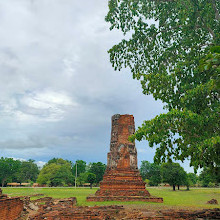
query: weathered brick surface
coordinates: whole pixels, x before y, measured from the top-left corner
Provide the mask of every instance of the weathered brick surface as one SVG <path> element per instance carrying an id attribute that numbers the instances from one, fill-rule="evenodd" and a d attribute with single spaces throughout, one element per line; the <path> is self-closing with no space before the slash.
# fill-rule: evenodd
<path id="1" fill-rule="evenodd" d="M 38 213 L 33 216 L 28 217 L 31 220 L 41 220 L 45 219 L 50 220 L 68 220 L 72 219 L 93 220 L 100 220 L 107 219 L 118 220 L 125 219 L 129 220 L 133 219 L 148 220 L 159 220 L 163 219 L 172 220 L 182 220 L 186 219 L 189 220 L 204 219 L 208 220 L 219 219 L 220 213 L 220 209 L 207 209 L 195 211 L 183 210 L 164 210 L 156 211 L 147 209 L 145 210 L 140 210 L 127 208 L 127 209 L 122 206 L 103 206 L 87 207 L 75 206 L 71 208 L 58 208 L 52 207 L 42 210 Z"/>
<path id="2" fill-rule="evenodd" d="M 154 210 L 147 208 L 142 207 L 134 209 L 134 208 L 114 205 L 110 206 L 96 206 L 92 207 L 82 206 L 76 206 L 76 199 L 75 197 L 63 199 L 56 199 L 49 197 L 45 197 L 40 199 L 30 201 L 29 198 L 22 198 L 26 200 L 25 204 L 26 214 L 22 216 L 19 220 L 29 219 L 30 220 L 41 220 L 45 219 L 50 220 L 68 220 L 72 219 L 93 220 L 109 219 L 116 220 L 127 219 L 156 220 L 165 219 L 169 220 L 176 219 L 180 220 L 187 219 L 191 220 L 198 219 L 219 219 L 220 215 L 220 209 L 207 209 L 194 211 L 186 210 L 174 210 L 168 209 Z M 128 199 L 129 202 L 130 196 L 122 199 Z M 34 208 L 33 204 L 36 206 Z M 109 197 L 105 197 L 105 199 Z M 148 197 L 141 197 L 144 198 Z"/>
<path id="3" fill-rule="evenodd" d="M 150 202 L 163 203 L 163 199 L 161 198 L 155 197 L 149 196 L 151 197 L 141 196 L 89 196 L 91 197 L 87 197 L 87 201 L 101 201 L 99 202 L 104 201 L 139 201 Z"/>
<path id="4" fill-rule="evenodd" d="M 21 198 L 3 198 L 5 199 L 0 199 L 0 220 L 13 220 L 17 219 L 20 215 L 23 209 L 23 202 L 19 199 Z"/>
<path id="5" fill-rule="evenodd" d="M 157 216 L 161 218 L 160 219 L 186 219 L 191 220 L 202 219 L 206 220 L 209 219 L 211 220 L 216 219 L 220 219 L 220 209 L 216 208 L 217 209 L 206 209 L 195 211 L 181 210 L 175 211 L 177 210 L 166 210 L 158 212 L 157 211 Z M 150 219 L 158 219 L 160 218 L 147 218 Z"/>
<path id="6" fill-rule="evenodd" d="M 127 201 L 138 200 L 142 201 L 163 202 L 163 198 L 155 198 L 151 197 L 149 193 L 145 188 L 145 184 L 142 179 L 139 172 L 137 164 L 137 151 L 135 145 L 135 143 L 131 143 L 127 138 L 135 132 L 134 116 L 130 115 L 121 115 L 117 114 L 117 115 L 112 116 L 112 127 L 111 134 L 110 151 L 107 156 L 108 160 L 107 164 L 107 168 L 103 178 L 103 180 L 100 184 L 100 190 L 98 190 L 94 196 L 87 197 L 87 201 L 107 201 L 112 200 Z"/>
<path id="7" fill-rule="evenodd" d="M 112 215 L 118 215 L 120 211 L 120 210 L 124 208 L 120 206 L 109 206 L 97 207 L 99 206 L 93 207 L 78 207 L 76 206 L 72 208 L 73 209 L 67 208 L 59 209 L 54 207 L 49 211 L 42 211 L 39 213 L 33 216 L 29 217 L 30 220 L 39 220 L 43 219 L 52 220 L 70 220 L 74 219 L 79 220 L 77 219 L 88 220 L 93 220 L 112 219 L 116 219 L 112 217 L 114 216 Z"/>

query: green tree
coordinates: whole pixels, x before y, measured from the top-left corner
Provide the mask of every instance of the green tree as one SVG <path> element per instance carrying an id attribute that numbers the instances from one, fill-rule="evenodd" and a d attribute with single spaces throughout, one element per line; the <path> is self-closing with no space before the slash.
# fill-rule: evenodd
<path id="1" fill-rule="evenodd" d="M 175 191 L 176 184 L 177 185 L 179 190 L 179 186 L 184 184 L 186 183 L 187 175 L 183 168 L 177 163 L 167 162 L 169 163 L 166 163 L 162 164 L 161 170 L 162 172 L 163 182 L 167 182 L 168 183 L 172 186 L 173 186 L 173 190 Z"/>
<path id="2" fill-rule="evenodd" d="M 68 160 L 65 160 L 61 158 L 54 158 L 50 160 L 49 160 L 47 164 L 55 163 L 55 164 L 59 165 L 63 165 L 70 164 L 68 165 L 72 166 L 72 162 Z"/>
<path id="3" fill-rule="evenodd" d="M 48 184 L 46 185 L 51 186 L 53 185 L 52 181 L 56 174 L 59 170 L 61 166 L 55 163 L 51 163 L 49 164 L 45 164 L 41 170 L 39 174 L 37 179 L 37 183 L 42 184 L 40 185 Z"/>
<path id="4" fill-rule="evenodd" d="M 157 186 L 160 182 L 161 184 L 161 167 L 158 165 L 154 163 L 151 163 L 147 161 L 142 161 L 141 164 L 140 171 L 141 177 L 142 175 L 143 180 L 148 179 L 149 181 L 149 185 L 153 186 Z"/>
<path id="5" fill-rule="evenodd" d="M 34 160 L 29 159 L 28 161 L 21 161 L 20 169 L 19 170 L 16 175 L 17 181 L 20 182 L 31 182 L 29 181 L 35 182 L 39 173 L 39 169 L 37 165 L 37 164 L 34 163 Z"/>
<path id="6" fill-rule="evenodd" d="M 106 165 L 100 162 L 96 162 L 98 163 L 92 163 L 90 164 L 89 173 L 92 173 L 96 175 L 96 178 L 95 183 L 98 184 L 103 178 L 104 172 L 105 174 Z"/>
<path id="7" fill-rule="evenodd" d="M 162 181 L 161 176 L 159 175 L 155 175 L 151 176 L 151 177 L 149 181 L 149 185 L 152 186 L 158 186 Z"/>
<path id="8" fill-rule="evenodd" d="M 77 183 L 80 185 L 84 185 L 82 184 L 87 183 L 88 175 L 88 173 L 86 172 L 84 173 L 80 173 L 80 174 L 77 178 Z"/>
<path id="9" fill-rule="evenodd" d="M 88 173 L 87 180 L 90 184 L 90 188 L 92 188 L 92 184 L 96 182 L 97 179 L 95 174 L 93 173 Z"/>
<path id="10" fill-rule="evenodd" d="M 6 182 L 10 179 L 12 180 L 13 177 L 20 168 L 21 164 L 21 161 L 12 159 L 13 158 L 7 158 L 1 157 L 0 160 L 0 179 L 2 187 L 4 186 L 5 182 Z"/>
<path id="11" fill-rule="evenodd" d="M 204 168 L 201 172 L 199 176 L 199 180 L 201 181 L 203 187 L 208 187 L 209 185 L 209 184 L 213 183 L 214 185 L 220 183 L 220 172 L 213 172 L 213 170 L 209 168 Z"/>
<path id="12" fill-rule="evenodd" d="M 188 191 L 190 186 L 195 186 L 195 184 L 196 184 L 198 180 L 198 176 L 194 173 L 187 173 L 187 175 L 185 179 L 185 184 L 187 187 L 187 189 Z"/>
<path id="13" fill-rule="evenodd" d="M 77 162 L 77 175 L 78 177 L 81 173 L 85 173 L 86 171 L 86 162 L 82 160 L 76 160 L 76 163 L 73 165 L 72 171 L 74 176 L 76 175 L 76 164 Z"/>
<path id="14" fill-rule="evenodd" d="M 62 158 L 55 158 L 51 160 L 46 164 L 44 166 L 41 170 L 39 175 L 37 179 L 37 182 L 40 184 L 46 184 L 49 186 L 64 186 L 72 184 L 74 179 L 71 168 L 72 168 L 72 165 L 70 161 L 61 159 Z"/>
<path id="15" fill-rule="evenodd" d="M 109 50 L 110 56 L 110 60 L 115 70 L 119 70 L 123 67 L 128 67 L 131 71 L 134 79 L 140 80 L 144 94 L 152 94 L 154 98 L 162 101 L 165 105 L 167 112 L 143 123 L 142 128 L 140 126 L 131 140 L 148 140 L 150 147 L 156 146 L 155 163 L 164 162 L 171 159 L 185 161 L 183 160 L 190 157 L 190 165 L 195 168 L 208 166 L 215 170 L 219 166 L 220 144 L 220 132 L 219 128 L 220 120 L 219 88 L 220 56 L 219 52 L 220 38 L 220 1 L 212 0 L 172 0 L 168 1 L 160 0 L 119 0 L 109 0 L 109 11 L 106 17 L 106 21 L 111 23 L 110 29 L 118 28 L 126 35 L 128 32 L 128 39 L 123 39 L 119 44 L 114 46 Z"/>
<path id="16" fill-rule="evenodd" d="M 148 161 L 141 161 L 140 172 L 141 175 L 143 180 L 148 179 L 152 176 L 148 174 L 151 172 L 151 163 Z"/>
<path id="17" fill-rule="evenodd" d="M 53 178 L 51 180 L 51 184 L 54 186 L 67 186 L 72 185 L 72 184 L 74 180 L 74 178 L 71 171 L 70 166 L 69 166 L 64 165 L 60 167 Z"/>
<path id="18" fill-rule="evenodd" d="M 189 182 L 189 186 L 194 186 L 196 184 L 198 180 L 198 176 L 194 173 L 188 173 L 187 176 Z"/>

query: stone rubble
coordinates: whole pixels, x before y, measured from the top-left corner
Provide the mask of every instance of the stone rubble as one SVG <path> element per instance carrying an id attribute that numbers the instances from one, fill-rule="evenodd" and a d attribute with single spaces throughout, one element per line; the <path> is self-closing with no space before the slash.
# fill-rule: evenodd
<path id="1" fill-rule="evenodd" d="M 71 198 L 59 200 L 46 197 L 31 202 L 39 207 L 38 212 L 29 212 L 29 214 L 18 219 L 21 220 L 28 220 L 66 220 L 74 219 L 91 220 L 104 220 L 102 219 L 111 220 L 133 220 L 137 219 L 142 220 L 160 220 L 162 219 L 173 220 L 177 219 L 182 220 L 186 219 L 191 220 L 199 219 L 202 220 L 220 219 L 220 209 L 206 209 L 194 211 L 184 210 L 174 210 L 170 209 L 166 210 L 156 210 L 146 209 L 142 208 L 141 210 L 116 205 L 104 206 L 96 206 L 92 207 L 84 206 L 76 206 L 76 198 Z"/>

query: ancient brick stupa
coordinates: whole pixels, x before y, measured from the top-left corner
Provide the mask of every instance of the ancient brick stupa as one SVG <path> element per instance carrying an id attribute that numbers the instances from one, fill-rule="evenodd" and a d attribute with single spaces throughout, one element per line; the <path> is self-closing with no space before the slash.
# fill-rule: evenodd
<path id="1" fill-rule="evenodd" d="M 133 134 L 135 130 L 134 119 L 133 115 L 121 115 L 117 114 L 112 117 L 112 127 L 111 134 L 110 153 L 109 151 L 108 156 L 107 167 L 103 179 L 100 183 L 100 189 L 96 192 L 95 196 L 91 196 L 87 197 L 87 201 L 109 201 L 113 200 L 124 201 L 144 201 L 159 202 L 163 202 L 163 199 L 161 198 L 152 197 L 149 192 L 145 188 L 145 184 L 142 179 L 139 172 L 137 165 L 137 151 L 135 145 L 135 143 L 131 143 L 128 139 L 129 136 Z"/>

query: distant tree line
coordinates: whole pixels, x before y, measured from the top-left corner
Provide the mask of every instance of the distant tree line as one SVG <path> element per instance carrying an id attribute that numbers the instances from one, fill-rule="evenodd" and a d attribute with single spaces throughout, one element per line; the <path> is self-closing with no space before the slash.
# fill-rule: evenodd
<path id="1" fill-rule="evenodd" d="M 205 168 L 201 171 L 200 175 L 196 175 L 195 173 L 188 173 L 181 167 L 179 163 L 168 162 L 161 165 L 160 165 L 146 161 L 142 161 L 140 169 L 140 172 L 143 179 L 149 186 L 157 186 L 162 183 L 167 183 L 174 188 L 172 189 L 175 190 L 177 185 L 178 191 L 180 186 L 186 186 L 188 190 L 190 186 L 191 187 L 212 187 L 219 186 L 220 180 L 220 174 L 218 173 L 213 172 L 213 170 L 209 168 Z"/>
<path id="2" fill-rule="evenodd" d="M 106 168 L 106 165 L 100 162 L 87 164 L 86 162 L 82 160 L 78 160 L 74 163 L 70 161 L 59 158 L 54 158 L 50 160 L 49 160 L 47 164 L 44 165 L 39 174 L 36 182 L 42 185 L 53 186 L 72 186 L 76 184 L 76 185 L 81 186 L 86 183 L 90 183 L 91 188 L 93 183 L 97 185 L 99 184 L 99 183 L 103 178 L 104 173 Z"/>
<path id="3" fill-rule="evenodd" d="M 29 159 L 28 161 L 24 161 L 16 160 L 12 158 L 5 158 L 1 157 L 0 160 L 0 182 L 2 186 L 4 186 L 8 183 L 13 182 L 22 183 L 27 182 L 31 183 L 36 182 L 39 173 L 39 169 L 37 165 L 34 160 Z"/>
<path id="4" fill-rule="evenodd" d="M 102 179 L 106 168 L 106 165 L 100 162 L 88 163 L 82 160 L 78 160 L 74 163 L 71 161 L 60 158 L 54 158 L 50 160 L 40 169 L 37 165 L 34 160 L 22 161 L 11 158 L 0 157 L 0 182 L 2 186 L 6 186 L 7 184 L 12 182 L 23 183 L 31 183 L 29 184 L 37 183 L 41 185 L 54 187 L 59 186 L 76 186 L 82 186 L 87 183 L 88 184 L 97 186 Z M 185 172 L 183 168 L 177 163 L 170 162 L 159 165 L 145 161 L 141 162 L 140 172 L 143 179 L 148 186 L 157 186 L 162 183 L 166 183 L 173 187 L 173 191 L 183 185 L 187 187 L 187 189 L 194 186 L 211 187 L 218 186 L 220 179 L 220 175 L 214 172 L 208 168 L 204 168 L 200 175 Z"/>
<path id="5" fill-rule="evenodd" d="M 86 183 L 90 183 L 91 188 L 93 184 L 98 185 L 103 178 L 104 173 L 106 168 L 106 165 L 100 162 L 95 163 L 87 163 L 82 160 L 78 160 L 74 163 L 71 161 L 60 158 L 54 158 L 50 160 L 40 169 L 37 165 L 34 160 L 22 161 L 11 158 L 6 158 L 0 157 L 0 180 L 1 186 L 5 186 L 9 183 L 13 182 L 22 183 L 38 183 L 39 185 L 52 186 L 73 186 L 77 183 L 77 186 L 81 186 Z M 75 171 L 77 166 L 77 172 Z"/>

